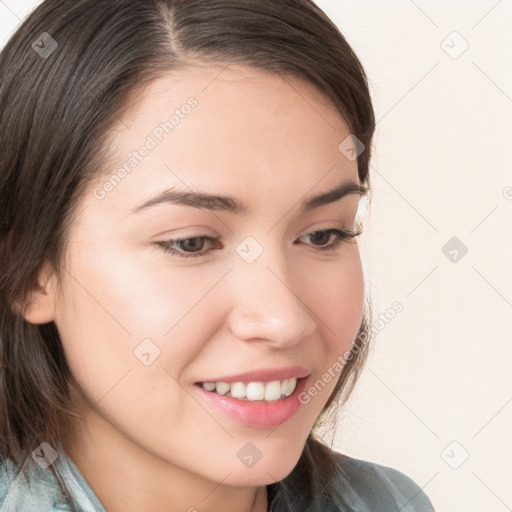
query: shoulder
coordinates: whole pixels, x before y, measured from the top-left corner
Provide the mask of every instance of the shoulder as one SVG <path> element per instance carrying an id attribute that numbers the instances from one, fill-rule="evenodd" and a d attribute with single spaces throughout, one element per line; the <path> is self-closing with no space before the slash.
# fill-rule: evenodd
<path id="1" fill-rule="evenodd" d="M 28 457 L 22 468 L 9 460 L 0 460 L 0 512 L 68 512 L 69 508 L 64 501 L 56 479 L 49 469 L 44 469 Z"/>
<path id="2" fill-rule="evenodd" d="M 355 510 L 360 511 L 399 512 L 433 512 L 434 508 L 428 497 L 418 484 L 405 474 L 396 469 L 368 461 L 354 458 L 336 452 L 335 457 L 338 464 L 338 472 L 335 479 L 333 493 L 340 500 L 344 502 L 342 506 L 346 508 L 351 507 Z"/>

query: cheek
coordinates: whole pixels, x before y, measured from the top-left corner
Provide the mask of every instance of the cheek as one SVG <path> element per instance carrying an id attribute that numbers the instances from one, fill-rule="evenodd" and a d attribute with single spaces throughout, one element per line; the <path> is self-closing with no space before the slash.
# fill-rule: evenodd
<path id="1" fill-rule="evenodd" d="M 361 261 L 356 248 L 348 259 L 340 262 L 339 267 L 323 273 L 321 277 L 309 285 L 317 291 L 311 295 L 315 301 L 311 303 L 317 305 L 315 311 L 323 322 L 318 323 L 324 328 L 325 338 L 329 340 L 330 351 L 343 352 L 350 347 L 359 329 L 362 319 L 364 303 L 364 285 Z"/>
<path id="2" fill-rule="evenodd" d="M 207 321 L 207 310 L 199 304 L 201 298 L 211 286 L 206 282 L 188 278 L 186 273 L 180 277 L 180 273 L 160 270 L 140 262 L 103 253 L 96 253 L 93 266 L 77 265 L 66 285 L 65 300 L 60 306 L 56 322 L 70 368 L 88 402 L 117 429 L 131 436 L 145 436 L 155 424 L 164 432 L 186 430 L 194 405 L 179 385 L 183 370 L 196 358 L 206 340 L 212 337 L 210 330 L 216 328 Z M 204 321 L 197 322 L 197 314 Z"/>
<path id="3" fill-rule="evenodd" d="M 120 244 L 118 248 L 109 250 L 107 246 L 97 247 L 89 253 L 76 256 L 74 268 L 70 271 L 73 276 L 67 283 L 66 300 L 62 308 L 64 321 L 70 316 L 74 318 L 72 323 L 73 329 L 83 328 L 110 335 L 110 344 L 115 345 L 116 340 L 129 339 L 133 349 L 138 341 L 148 337 L 161 338 L 167 334 L 167 340 L 184 319 L 194 315 L 194 308 L 215 282 L 217 276 L 212 274 L 210 282 L 197 274 L 197 269 L 180 267 L 176 262 L 166 264 L 166 260 L 151 249 L 145 249 L 141 251 L 127 250 Z"/>
<path id="4" fill-rule="evenodd" d="M 315 312 L 319 318 L 318 322 L 319 328 L 323 335 L 320 342 L 323 350 L 317 346 L 312 354 L 316 360 L 314 377 L 299 398 L 302 403 L 306 405 L 305 410 L 313 423 L 324 407 L 338 381 L 346 361 L 346 355 L 359 331 L 364 311 L 364 283 L 361 262 L 357 251 L 357 257 L 346 259 L 335 269 L 325 275 L 320 276 L 315 287 L 317 294 L 309 296 L 314 297 Z"/>
<path id="5" fill-rule="evenodd" d="M 198 306 L 202 298 L 215 282 L 217 276 L 212 276 L 211 283 L 204 279 L 194 279 L 194 269 L 190 268 L 180 271 L 177 266 L 152 265 L 143 255 L 99 248 L 99 244 L 85 254 L 73 254 L 70 259 L 74 264 L 70 267 L 68 278 L 63 285 L 65 298 L 57 307 L 56 323 L 71 370 L 91 400 L 97 401 L 106 393 L 114 395 L 113 387 L 121 385 L 125 388 L 134 381 L 133 397 L 139 395 L 143 404 L 143 394 L 152 391 L 165 383 L 169 395 L 169 386 L 174 382 L 164 367 L 177 379 L 182 368 L 194 359 L 203 342 L 211 336 L 210 330 L 214 328 L 208 321 L 207 310 Z M 205 321 L 197 322 L 198 310 Z"/>

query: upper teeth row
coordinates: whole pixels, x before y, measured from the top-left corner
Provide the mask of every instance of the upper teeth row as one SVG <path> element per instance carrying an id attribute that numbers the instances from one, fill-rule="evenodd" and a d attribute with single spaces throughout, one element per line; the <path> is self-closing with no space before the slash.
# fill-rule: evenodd
<path id="1" fill-rule="evenodd" d="M 282 395 L 287 396 L 292 394 L 296 386 L 297 378 L 291 378 L 280 381 L 278 380 L 265 383 L 261 382 L 251 382 L 247 383 L 241 382 L 228 383 L 224 382 L 206 382 L 202 384 L 203 388 L 209 391 L 214 391 L 219 394 L 224 395 L 231 391 L 231 397 L 241 399 L 245 398 L 250 401 L 261 400 L 266 400 L 271 401 L 280 399 Z"/>

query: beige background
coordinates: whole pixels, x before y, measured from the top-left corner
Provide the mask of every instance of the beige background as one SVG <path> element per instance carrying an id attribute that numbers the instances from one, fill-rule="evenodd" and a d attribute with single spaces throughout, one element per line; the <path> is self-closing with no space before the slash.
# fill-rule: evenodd
<path id="1" fill-rule="evenodd" d="M 404 308 L 393 320 L 375 325 L 378 332 L 366 370 L 341 416 L 334 447 L 353 456 L 395 467 L 412 477 L 430 497 L 437 511 L 501 512 L 512 508 L 512 448 L 510 437 L 512 422 L 512 265 L 512 191 L 512 0 L 432 1 L 318 0 L 318 4 L 334 20 L 361 60 L 369 75 L 378 123 L 372 165 L 373 192 L 370 213 L 365 215 L 361 248 L 376 321 L 397 300 Z M 38 1 L 0 0 L 0 48 Z M 442 248 L 455 236 L 447 250 Z"/>

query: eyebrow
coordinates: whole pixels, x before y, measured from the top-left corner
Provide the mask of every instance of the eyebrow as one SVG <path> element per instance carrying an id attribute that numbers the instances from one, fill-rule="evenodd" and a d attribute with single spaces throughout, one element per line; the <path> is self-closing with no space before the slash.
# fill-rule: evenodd
<path id="1" fill-rule="evenodd" d="M 154 197 L 144 202 L 132 209 L 131 214 L 137 213 L 158 204 L 173 204 L 194 207 L 200 209 L 207 209 L 217 211 L 224 211 L 239 215 L 248 213 L 248 206 L 244 204 L 237 199 L 232 197 L 221 195 L 215 195 L 191 191 L 179 190 L 171 188 L 163 191 Z M 335 188 L 329 191 L 307 198 L 301 202 L 300 213 L 303 214 L 311 210 L 337 201 L 350 194 L 358 194 L 362 196 L 366 195 L 369 190 L 365 187 L 352 181 L 345 181 Z"/>

